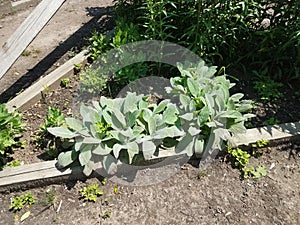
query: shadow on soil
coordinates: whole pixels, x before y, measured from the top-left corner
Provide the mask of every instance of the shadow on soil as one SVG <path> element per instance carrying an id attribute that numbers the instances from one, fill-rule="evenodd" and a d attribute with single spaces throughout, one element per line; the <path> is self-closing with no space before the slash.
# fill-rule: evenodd
<path id="1" fill-rule="evenodd" d="M 43 59 L 35 66 L 31 69 L 18 80 L 10 86 L 7 90 L 0 94 L 0 103 L 6 103 L 10 99 L 14 97 L 22 90 L 28 87 L 33 83 L 40 77 L 49 69 L 61 58 L 70 51 L 74 52 L 79 51 L 87 44 L 87 38 L 89 38 L 94 30 L 101 30 L 101 32 L 113 29 L 114 23 L 111 17 L 111 11 L 112 7 L 89 7 L 91 8 L 86 8 L 87 14 L 93 18 L 90 21 L 86 23 L 66 40 L 63 42 L 48 55 Z"/>

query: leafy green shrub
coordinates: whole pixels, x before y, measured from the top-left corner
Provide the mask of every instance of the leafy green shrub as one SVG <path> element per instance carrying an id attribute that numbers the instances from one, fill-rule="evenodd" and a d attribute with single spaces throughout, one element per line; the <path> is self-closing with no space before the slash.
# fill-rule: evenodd
<path id="1" fill-rule="evenodd" d="M 176 148 L 178 152 L 187 149 L 189 157 L 194 153 L 201 154 L 204 148 L 204 141 L 210 133 L 214 132 L 214 141 L 221 150 L 221 140 L 230 140 L 231 134 L 237 134 L 245 132 L 244 122 L 248 119 L 254 116 L 254 115 L 248 113 L 252 108 L 252 102 L 248 100 L 241 100 L 244 94 L 238 93 L 230 96 L 229 89 L 234 86 L 226 77 L 226 75 L 213 77 L 216 72 L 216 67 L 209 67 L 205 66 L 203 61 L 196 66 L 178 64 L 178 68 L 182 76 L 171 78 L 171 82 L 172 88 L 167 91 L 179 97 L 181 117 L 184 126 L 186 126 L 187 132 L 185 136 Z"/>
<path id="2" fill-rule="evenodd" d="M 206 67 L 203 62 L 185 67 L 179 63 L 178 68 L 183 76 L 170 79 L 172 87 L 167 88 L 168 93 L 173 93 L 180 101 L 178 106 L 167 99 L 154 103 L 149 100 L 150 96 L 137 95 L 131 92 L 124 98 L 109 99 L 105 97 L 101 97 L 99 102 L 93 102 L 93 106 L 81 105 L 80 112 L 82 120 L 74 118 L 66 118 L 67 127 L 62 126 L 58 127 L 48 128 L 49 132 L 58 137 L 75 140 L 75 144 L 72 150 L 59 154 L 58 163 L 59 167 L 65 167 L 78 160 L 84 168 L 84 172 L 87 176 L 91 174 L 97 160 L 102 161 L 105 169 L 109 171 L 110 167 L 117 159 L 130 164 L 135 162 L 136 157 L 140 156 L 145 160 L 151 159 L 160 147 L 175 147 L 175 153 L 186 153 L 189 157 L 196 153 L 200 155 L 208 144 L 209 134 L 214 133 L 214 141 L 221 149 L 220 142 L 225 141 L 230 141 L 232 135 L 245 131 L 244 121 L 254 115 L 246 113 L 252 108 L 251 102 L 246 100 L 239 100 L 244 96 L 241 94 L 229 95 L 229 90 L 233 85 L 227 80 L 225 75 L 213 77 L 216 71 L 216 67 Z"/>
<path id="3" fill-rule="evenodd" d="M 282 97 L 283 95 L 280 89 L 281 88 L 283 87 L 283 84 L 275 81 L 272 79 L 266 76 L 260 76 L 259 75 L 258 80 L 254 81 L 254 88 L 258 94 L 262 101 L 266 102 L 272 100 L 277 99 Z"/>
<path id="4" fill-rule="evenodd" d="M 80 86 L 80 90 L 82 93 L 97 94 L 102 93 L 107 87 L 107 82 L 113 79 L 118 82 L 124 85 L 129 82 L 145 76 L 147 71 L 147 65 L 144 63 L 138 63 L 126 66 L 118 71 L 113 76 L 109 74 L 109 70 L 104 70 L 100 67 L 90 67 L 80 74 L 81 85 Z M 92 37 L 90 39 L 90 56 L 93 61 L 99 58 L 100 55 L 107 52 L 113 48 L 117 48 L 125 44 L 138 41 L 141 39 L 137 26 L 132 23 L 127 23 L 120 18 L 120 19 L 116 21 L 116 25 L 113 35 L 105 35 L 94 32 Z M 125 64 L 132 56 L 122 52 L 120 52 L 120 58 Z M 114 61 L 114 59 L 103 59 L 106 61 Z"/>
<path id="5" fill-rule="evenodd" d="M 65 120 L 62 111 L 53 106 L 49 106 L 48 109 L 48 113 L 46 116 L 44 124 L 42 124 L 40 129 L 38 132 L 34 141 L 37 147 L 41 148 L 46 150 L 47 154 L 52 158 L 57 158 L 58 154 L 62 151 L 62 146 L 63 140 L 54 136 L 46 130 L 48 129 L 46 128 L 57 126 L 64 126 L 65 124 Z"/>
<path id="6" fill-rule="evenodd" d="M 210 62 L 215 65 L 230 65 L 249 73 L 255 69 L 258 73 L 266 72 L 266 74 L 274 79 L 287 81 L 300 78 L 300 49 L 299 44 L 300 38 L 300 19 L 298 11 L 300 7 L 300 1 L 286 1 L 276 0 L 271 2 L 267 0 L 255 1 L 228 0 L 210 1 L 186 0 L 161 0 L 157 1 L 139 0 L 129 0 L 131 1 L 118 0 L 116 6 L 116 18 L 122 18 L 129 23 L 132 22 L 139 25 L 140 33 L 144 39 L 160 40 L 164 40 L 180 44 L 190 49 L 202 57 L 205 61 Z"/>
<path id="7" fill-rule="evenodd" d="M 25 143 L 19 140 L 22 134 L 21 134 L 24 130 L 25 123 L 22 122 L 22 115 L 16 112 L 9 113 L 7 109 L 5 104 L 0 104 L 0 168 L 2 168 L 7 162 L 7 157 L 9 153 L 13 150 L 13 147 L 23 146 L 24 144 Z"/>

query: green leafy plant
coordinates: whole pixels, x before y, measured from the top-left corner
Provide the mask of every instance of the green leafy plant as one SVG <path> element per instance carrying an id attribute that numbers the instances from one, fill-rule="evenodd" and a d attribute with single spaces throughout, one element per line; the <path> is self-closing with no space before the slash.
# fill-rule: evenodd
<path id="1" fill-rule="evenodd" d="M 32 194 L 29 192 L 23 195 L 17 196 L 13 198 L 12 199 L 10 207 L 10 209 L 16 211 L 20 210 L 26 205 L 30 206 L 31 205 L 35 203 L 36 201 Z"/>
<path id="2" fill-rule="evenodd" d="M 233 159 L 234 163 L 234 166 L 239 169 L 242 173 L 243 178 L 246 179 L 251 177 L 258 178 L 265 176 L 266 176 L 267 172 L 266 171 L 265 166 L 260 166 L 256 168 L 248 166 L 251 155 L 247 152 L 239 148 L 235 148 L 233 149 L 229 146 L 228 145 L 227 151 Z"/>
<path id="3" fill-rule="evenodd" d="M 54 189 L 50 189 L 46 191 L 45 196 L 45 204 L 48 205 L 54 205 L 55 200 L 56 196 L 56 191 Z"/>
<path id="4" fill-rule="evenodd" d="M 109 44 L 110 40 L 111 39 L 107 36 L 96 31 L 94 31 L 92 35 L 93 36 L 89 38 L 89 44 L 90 56 L 93 61 L 95 61 L 99 56 L 107 51 L 111 48 Z"/>
<path id="5" fill-rule="evenodd" d="M 29 50 L 24 50 L 21 55 L 23 56 L 27 56 L 31 55 L 31 51 Z"/>
<path id="6" fill-rule="evenodd" d="M 22 115 L 16 112 L 11 112 L 13 113 L 8 112 L 8 111 L 5 104 L 0 104 L 0 168 L 2 168 L 7 162 L 7 158 L 8 154 L 12 152 L 14 147 L 20 147 L 24 146 L 25 143 L 19 140 L 22 134 L 22 133 L 25 129 L 24 130 L 25 123 L 22 122 Z"/>
<path id="7" fill-rule="evenodd" d="M 89 177 L 98 161 L 101 161 L 105 170 L 109 172 L 112 166 L 119 160 L 130 164 L 135 163 L 139 156 L 144 160 L 150 160 L 157 152 L 159 147 L 175 147 L 175 153 L 185 153 L 189 156 L 195 154 L 202 155 L 205 146 L 212 147 L 212 145 L 220 147 L 223 141 L 231 141 L 231 134 L 238 134 L 245 131 L 244 122 L 254 115 L 247 113 L 252 107 L 251 101 L 241 100 L 242 94 L 229 95 L 229 89 L 233 86 L 225 76 L 212 77 L 217 68 L 205 66 L 204 62 L 185 68 L 182 64 L 177 65 L 182 75 L 171 79 L 171 87 L 167 88 L 167 92 L 171 93 L 178 98 L 180 103 L 179 107 L 167 99 L 157 102 L 150 101 L 151 96 L 138 95 L 129 92 L 125 98 L 108 99 L 102 95 L 99 102 L 93 102 L 92 106 L 81 105 L 80 112 L 82 120 L 74 118 L 66 118 L 66 126 L 48 128 L 49 132 L 58 137 L 72 140 L 75 144 L 72 150 L 61 153 L 58 157 L 58 166 L 63 168 L 78 160 L 80 164 L 84 167 L 83 172 Z M 213 143 L 208 143 L 208 137 L 212 132 L 215 138 Z"/>
<path id="8" fill-rule="evenodd" d="M 6 166 L 9 167 L 15 167 L 19 166 L 23 164 L 21 161 L 17 160 L 13 160 L 13 161 L 8 162 Z"/>
<path id="9" fill-rule="evenodd" d="M 61 81 L 61 86 L 67 88 L 69 88 L 70 84 L 70 79 L 68 78 L 62 78 Z"/>
<path id="10" fill-rule="evenodd" d="M 49 106 L 48 109 L 48 113 L 46 116 L 44 124 L 42 124 L 40 129 L 38 132 L 34 141 L 34 142 L 38 148 L 46 149 L 46 151 L 51 158 L 56 158 L 63 148 L 63 140 L 54 136 L 47 131 L 47 128 L 55 126 L 64 126 L 65 124 L 65 120 L 62 111 L 53 106 Z"/>
<path id="11" fill-rule="evenodd" d="M 279 89 L 284 86 L 283 85 L 282 83 L 279 83 L 266 76 L 260 76 L 259 79 L 260 80 L 254 81 L 254 89 L 256 90 L 262 101 L 268 101 L 280 98 L 284 95 L 282 93 Z"/>
<path id="12" fill-rule="evenodd" d="M 90 201 L 95 202 L 97 201 L 97 197 L 103 195 L 104 193 L 102 189 L 99 189 L 99 184 L 94 184 L 90 185 L 87 187 L 85 187 L 81 189 L 80 190 L 81 196 L 83 197 L 85 201 Z"/>
<path id="13" fill-rule="evenodd" d="M 75 63 L 74 66 L 74 70 L 76 74 L 80 72 L 83 66 L 83 64 L 81 63 Z"/>
<path id="14" fill-rule="evenodd" d="M 277 0 L 273 1 L 271 6 L 269 1 L 265 0 L 259 1 L 243 1 L 239 0 L 229 1 L 225 0 L 213 1 L 181 0 L 160 0 L 156 1 L 140 0 L 133 0 L 129 1 L 119 0 L 116 3 L 116 12 L 115 17 L 123 19 L 128 23 L 138 24 L 141 36 L 145 39 L 160 40 L 164 40 L 180 44 L 190 49 L 202 57 L 205 61 L 210 62 L 215 65 L 221 65 L 232 66 L 249 74 L 254 70 L 276 80 L 286 81 L 299 80 L 300 76 L 300 51 L 299 46 L 300 28 L 299 15 L 297 12 L 300 6 L 299 1 L 283 1 Z"/>
<path id="15" fill-rule="evenodd" d="M 258 157 L 262 155 L 264 153 L 264 149 L 261 149 L 265 147 L 269 144 L 269 140 L 262 140 L 264 139 L 256 141 L 256 143 L 252 144 L 252 154 L 254 157 Z M 270 149 L 268 146 L 267 151 L 267 153 Z"/>
<path id="16" fill-rule="evenodd" d="M 140 95 L 138 96 L 134 93 L 129 93 L 126 98 L 109 99 L 101 96 L 100 102 L 93 102 L 93 107 L 82 105 L 80 111 L 83 121 L 73 118 L 65 118 L 68 128 L 64 127 L 48 128 L 48 131 L 54 135 L 64 138 L 75 138 L 76 143 L 73 150 L 60 154 L 58 158 L 58 164 L 62 167 L 67 166 L 77 159 L 84 168 L 84 173 L 87 175 L 91 174 L 95 161 L 95 157 L 91 158 L 92 154 L 98 156 L 103 163 L 104 168 L 108 171 L 111 165 L 119 158 L 123 161 L 132 163 L 134 156 L 140 153 L 146 159 L 150 159 L 156 150 L 157 145 L 163 143 L 164 138 L 180 136 L 184 133 L 176 125 L 178 118 L 176 115 L 178 112 L 175 105 L 168 100 L 164 100 L 157 105 L 151 104 L 147 101 L 148 97 Z M 120 150 L 126 150 L 127 153 L 124 152 Z M 99 123 L 101 125 L 99 130 Z"/>
<path id="17" fill-rule="evenodd" d="M 221 143 L 224 141 L 231 141 L 231 135 L 245 132 L 244 122 L 255 115 L 249 113 L 252 108 L 252 102 L 248 100 L 241 100 L 244 94 L 238 93 L 230 96 L 229 89 L 235 85 L 226 78 L 226 75 L 213 77 L 217 72 L 216 67 L 207 67 L 203 61 L 196 65 L 187 64 L 187 65 L 177 64 L 182 77 L 175 77 L 170 79 L 172 88 L 166 89 L 170 94 L 179 97 L 180 107 L 180 117 L 183 124 L 182 125 L 187 131 L 185 136 L 180 141 L 176 147 L 176 152 L 187 151 L 187 155 L 190 156 L 195 153 L 201 156 L 208 137 L 211 133 L 214 133 L 214 140 L 210 147 L 214 145 L 221 149 Z"/>
<path id="18" fill-rule="evenodd" d="M 270 117 L 270 118 L 264 121 L 264 125 L 275 125 L 280 123 L 281 122 L 277 119 L 273 117 Z"/>
<path id="19" fill-rule="evenodd" d="M 138 63 L 126 66 L 115 73 L 113 77 L 109 74 L 109 70 L 101 68 L 89 67 L 84 71 L 80 75 L 81 84 L 80 88 L 81 92 L 85 92 L 91 94 L 98 94 L 106 90 L 107 86 L 107 82 L 113 79 L 118 82 L 121 82 L 123 85 L 135 80 L 146 75 L 147 69 L 147 65 L 144 63 Z M 90 43 L 90 57 L 94 62 L 96 59 L 100 60 L 99 56 L 113 48 L 117 48 L 125 44 L 137 41 L 141 39 L 137 26 L 132 23 L 127 23 L 121 18 L 116 19 L 116 26 L 113 35 L 109 34 L 104 35 L 97 32 L 94 32 L 92 37 L 89 39 Z M 119 54 L 120 59 L 124 64 L 133 56 L 128 53 L 120 51 Z M 109 61 L 114 60 L 105 58 L 104 61 Z M 141 54 L 135 57 L 142 59 Z"/>
<path id="20" fill-rule="evenodd" d="M 119 188 L 116 186 L 114 186 L 113 191 L 115 195 L 118 195 L 119 193 Z"/>
<path id="21" fill-rule="evenodd" d="M 106 210 L 103 214 L 102 216 L 101 214 L 101 218 L 105 220 L 106 219 L 110 218 L 112 213 L 110 210 Z"/>
<path id="22" fill-rule="evenodd" d="M 251 145 L 253 146 L 251 147 L 256 148 L 260 148 L 265 147 L 269 144 L 269 140 L 266 140 L 262 139 L 255 142 L 257 143 Z"/>

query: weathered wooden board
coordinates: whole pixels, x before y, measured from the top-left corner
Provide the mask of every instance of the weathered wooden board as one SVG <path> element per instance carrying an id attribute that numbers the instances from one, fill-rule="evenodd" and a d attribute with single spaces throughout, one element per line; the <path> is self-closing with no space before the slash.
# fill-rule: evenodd
<path id="1" fill-rule="evenodd" d="M 300 135 L 300 122 L 295 122 L 291 123 L 286 123 L 278 125 L 270 126 L 266 126 L 258 128 L 247 129 L 246 133 L 241 135 L 239 138 L 234 138 L 234 141 L 237 146 L 242 145 L 247 145 L 251 143 L 255 143 L 258 140 L 263 140 L 261 139 L 273 141 L 271 140 L 273 140 L 285 138 L 289 138 L 295 136 Z"/>
<path id="2" fill-rule="evenodd" d="M 65 1 L 66 0 L 43 0 L 24 21 L 19 27 L 12 35 L 3 45 L 0 50 L 0 80 L 3 76 L 21 54 L 37 35 L 52 17 Z"/>
<path id="3" fill-rule="evenodd" d="M 7 168 L 0 172 L 0 192 L 9 189 L 15 185 L 19 185 L 28 183 L 32 183 L 36 182 L 40 180 L 51 179 L 61 177 L 61 179 L 69 179 L 71 175 L 75 178 L 82 178 L 82 172 L 79 167 L 77 167 L 63 171 L 58 170 L 55 166 L 57 161 L 55 159 L 54 161 L 50 161 L 21 166 L 13 168 Z M 287 123 L 279 125 L 273 126 L 269 126 L 258 128 L 248 129 L 246 133 L 243 140 L 236 139 L 236 145 L 246 145 L 250 144 L 262 139 L 271 141 L 274 140 L 285 139 L 295 137 L 300 138 L 300 122 L 295 122 L 293 123 Z M 167 150 L 161 151 L 159 156 L 152 158 L 155 160 L 162 158 L 170 157 L 175 155 L 174 149 Z"/>
<path id="4" fill-rule="evenodd" d="M 13 186 L 33 184 L 37 181 L 43 181 L 45 182 L 50 179 L 55 181 L 55 178 L 64 178 L 65 180 L 71 178 L 78 179 L 82 179 L 82 172 L 80 167 L 75 167 L 71 169 L 67 169 L 62 171 L 58 170 L 55 166 L 56 162 L 54 159 L 53 161 L 49 161 L 20 166 L 13 168 L 7 168 L 0 172 L 0 192 L 8 189 L 5 188 L 11 189 L 15 188 Z"/>
<path id="5" fill-rule="evenodd" d="M 7 108 L 10 112 L 14 110 L 15 109 L 25 109 L 36 102 L 41 98 L 41 94 L 45 87 L 50 88 L 48 89 L 53 89 L 55 86 L 60 84 L 61 79 L 72 74 L 73 74 L 74 64 L 82 63 L 85 62 L 88 56 L 87 54 L 88 52 L 86 49 L 68 61 L 49 74 L 38 81 L 29 87 L 23 92 L 21 93 L 6 104 Z"/>

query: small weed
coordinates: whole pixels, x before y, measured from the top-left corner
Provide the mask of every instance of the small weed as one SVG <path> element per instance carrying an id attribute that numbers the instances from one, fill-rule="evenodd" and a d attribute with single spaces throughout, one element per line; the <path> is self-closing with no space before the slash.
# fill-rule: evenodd
<path id="1" fill-rule="evenodd" d="M 114 186 L 113 191 L 115 195 L 118 195 L 119 194 L 119 190 L 117 186 Z"/>
<path id="2" fill-rule="evenodd" d="M 107 219 L 111 217 L 111 211 L 110 210 L 106 210 L 102 216 L 101 214 L 101 218 L 105 220 L 106 219 Z"/>
<path id="3" fill-rule="evenodd" d="M 67 56 L 68 54 L 68 58 L 74 58 L 72 57 L 76 56 L 76 52 L 74 51 L 68 51 Z"/>
<path id="4" fill-rule="evenodd" d="M 107 183 L 107 178 L 105 178 L 101 181 L 102 185 L 106 185 Z"/>
<path id="5" fill-rule="evenodd" d="M 260 148 L 265 147 L 269 144 L 269 140 L 266 140 L 262 139 L 255 142 L 257 143 L 251 145 L 253 146 L 251 147 L 256 148 Z"/>
<path id="6" fill-rule="evenodd" d="M 42 124 L 40 129 L 38 132 L 34 141 L 37 147 L 39 147 L 43 149 L 47 149 L 47 154 L 53 158 L 56 158 L 60 152 L 62 150 L 59 150 L 58 146 L 62 147 L 62 140 L 59 138 L 55 137 L 48 132 L 46 128 L 61 126 L 65 124 L 65 120 L 62 111 L 53 106 L 49 106 L 48 111 L 48 115 L 46 116 L 44 124 Z"/>
<path id="7" fill-rule="evenodd" d="M 281 122 L 277 119 L 273 117 L 270 118 L 264 121 L 264 125 L 269 125 L 267 126 L 271 125 L 275 125 L 280 123 Z"/>
<path id="8" fill-rule="evenodd" d="M 39 49 L 35 49 L 34 48 L 33 53 L 37 54 L 41 53 L 41 50 Z"/>
<path id="9" fill-rule="evenodd" d="M 10 167 L 15 167 L 19 166 L 23 164 L 24 163 L 18 160 L 13 160 L 15 161 L 12 161 L 6 164 L 8 165 L 5 166 Z"/>
<path id="10" fill-rule="evenodd" d="M 258 140 L 256 143 L 252 144 L 252 155 L 257 158 L 263 154 L 264 153 L 262 148 L 266 147 L 269 143 L 269 140 L 265 140 L 261 139 L 263 140 Z M 269 147 L 268 149 L 270 149 Z"/>
<path id="11" fill-rule="evenodd" d="M 68 88 L 70 87 L 70 79 L 68 78 L 62 78 L 61 81 L 61 87 Z"/>
<path id="12" fill-rule="evenodd" d="M 260 178 L 264 176 L 266 176 L 267 172 L 265 168 L 265 166 L 260 166 L 256 168 L 248 166 L 249 160 L 251 156 L 249 153 L 239 148 L 233 149 L 232 149 L 229 145 L 227 150 L 229 154 L 233 157 L 234 161 L 234 166 L 238 168 L 242 173 L 243 178 L 246 179 L 250 178 L 251 177 L 256 178 Z"/>
<path id="13" fill-rule="evenodd" d="M 76 74 L 80 72 L 81 70 L 83 65 L 81 64 L 83 63 L 76 63 L 78 64 L 74 64 L 74 70 Z"/>
<path id="14" fill-rule="evenodd" d="M 50 189 L 46 191 L 46 196 L 45 201 L 46 205 L 54 205 L 55 197 L 56 193 L 54 189 Z"/>
<path id="15" fill-rule="evenodd" d="M 22 209 L 25 205 L 29 206 L 35 203 L 36 201 L 33 196 L 30 192 L 26 193 L 26 194 L 14 197 L 11 202 L 10 209 L 11 210 L 17 211 Z"/>
<path id="16" fill-rule="evenodd" d="M 24 50 L 21 55 L 23 56 L 27 56 L 31 55 L 31 51 L 29 50 Z"/>
<path id="17" fill-rule="evenodd" d="M 200 171 L 197 176 L 198 178 L 199 179 L 200 179 L 207 176 L 208 175 L 206 171 Z"/>
<path id="18" fill-rule="evenodd" d="M 86 201 L 96 202 L 98 196 L 100 196 L 104 194 L 103 190 L 101 189 L 99 189 L 99 184 L 93 184 L 87 187 L 82 188 L 84 189 L 80 189 L 81 197 Z"/>
<path id="19" fill-rule="evenodd" d="M 284 86 L 283 85 L 282 83 L 277 82 L 266 76 L 259 76 L 259 80 L 255 81 L 254 82 L 254 88 L 258 93 L 262 101 L 267 102 L 276 99 L 281 98 L 283 95 L 281 91 L 279 89 Z"/>
<path id="20" fill-rule="evenodd" d="M 41 92 L 42 98 L 44 99 L 48 96 L 50 95 L 50 87 L 46 85 L 45 86 L 44 84 L 43 89 Z"/>

